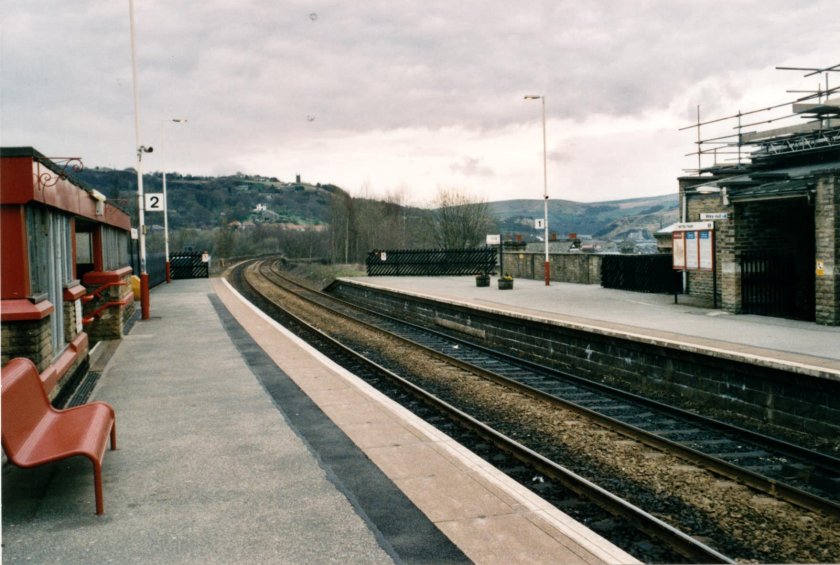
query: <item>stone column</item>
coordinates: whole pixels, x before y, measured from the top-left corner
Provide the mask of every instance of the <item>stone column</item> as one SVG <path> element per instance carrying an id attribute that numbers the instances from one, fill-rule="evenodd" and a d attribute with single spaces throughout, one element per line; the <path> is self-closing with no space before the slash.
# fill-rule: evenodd
<path id="1" fill-rule="evenodd" d="M 830 325 L 840 325 L 840 172 L 836 171 L 822 175 L 818 180 L 816 190 L 815 215 L 815 257 L 817 261 L 817 268 L 815 274 L 815 316 L 817 324 Z"/>

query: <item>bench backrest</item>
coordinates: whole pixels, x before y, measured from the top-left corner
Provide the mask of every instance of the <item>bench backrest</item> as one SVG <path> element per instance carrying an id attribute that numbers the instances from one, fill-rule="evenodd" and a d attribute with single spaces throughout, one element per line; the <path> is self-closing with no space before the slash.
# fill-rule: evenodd
<path id="1" fill-rule="evenodd" d="M 2 445 L 8 457 L 13 460 L 20 449 L 39 423 L 50 410 L 49 401 L 41 383 L 37 368 L 31 360 L 24 358 L 14 358 L 0 372 L 0 381 L 2 385 Z"/>

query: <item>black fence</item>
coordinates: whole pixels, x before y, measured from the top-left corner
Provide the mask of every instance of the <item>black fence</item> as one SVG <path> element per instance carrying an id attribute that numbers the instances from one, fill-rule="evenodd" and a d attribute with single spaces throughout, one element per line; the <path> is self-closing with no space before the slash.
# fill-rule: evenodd
<path id="1" fill-rule="evenodd" d="M 682 280 L 678 273 L 673 270 L 672 254 L 653 254 L 651 255 L 604 255 L 601 264 L 601 285 L 606 288 L 652 293 L 669 293 L 682 292 Z"/>
<path id="2" fill-rule="evenodd" d="M 492 273 L 495 269 L 497 252 L 495 248 L 482 248 L 478 249 L 450 250 L 383 250 L 373 251 L 368 254 L 366 262 L 368 276 L 459 276 Z"/>
<path id="3" fill-rule="evenodd" d="M 152 288 L 166 281 L 165 262 L 165 252 L 146 253 L 146 271 L 149 277 L 149 287 Z M 131 265 L 133 270 L 133 274 L 139 277 L 141 273 L 139 262 L 139 252 L 135 241 L 132 241 L 129 251 Z"/>
<path id="4" fill-rule="evenodd" d="M 195 252 L 178 252 L 174 254 L 170 254 L 170 274 L 172 279 L 182 279 L 205 278 L 209 278 L 209 260 L 202 260 L 206 258 L 203 253 Z"/>
<path id="5" fill-rule="evenodd" d="M 815 291 L 813 277 L 807 266 L 811 264 L 797 256 L 785 255 L 754 254 L 741 256 L 741 285 L 742 313 L 807 320 L 813 320 L 815 316 Z"/>

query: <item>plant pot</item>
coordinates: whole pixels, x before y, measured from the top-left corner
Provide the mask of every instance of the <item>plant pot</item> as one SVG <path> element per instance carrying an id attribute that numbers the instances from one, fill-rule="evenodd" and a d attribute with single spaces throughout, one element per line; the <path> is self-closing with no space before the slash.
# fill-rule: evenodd
<path id="1" fill-rule="evenodd" d="M 509 290 L 513 289 L 513 280 L 498 279 L 498 288 L 501 290 Z"/>
<path id="2" fill-rule="evenodd" d="M 479 287 L 488 287 L 490 284 L 490 279 L 489 275 L 477 275 L 476 278 L 476 286 Z"/>

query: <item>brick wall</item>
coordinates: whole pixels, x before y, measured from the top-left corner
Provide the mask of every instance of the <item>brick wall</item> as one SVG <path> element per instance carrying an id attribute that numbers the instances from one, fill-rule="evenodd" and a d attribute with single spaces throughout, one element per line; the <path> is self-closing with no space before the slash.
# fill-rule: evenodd
<path id="1" fill-rule="evenodd" d="M 52 361 L 53 354 L 51 342 L 51 331 L 50 318 L 46 317 L 39 320 L 3 323 L 0 327 L 2 334 L 2 364 L 5 364 L 13 358 L 18 357 L 25 357 L 31 359 L 36 365 L 40 372 L 47 368 Z"/>
<path id="2" fill-rule="evenodd" d="M 770 424 L 788 433 L 804 433 L 832 441 L 840 432 L 840 381 L 736 360 L 655 342 L 568 327 L 558 323 L 536 322 L 360 286 L 340 281 L 329 288 L 333 294 L 357 304 L 438 329 L 462 326 L 470 329 L 470 336 L 483 335 L 480 344 L 522 356 L 547 365 L 669 403 L 748 426 Z"/>
<path id="3" fill-rule="evenodd" d="M 815 258 L 823 263 L 823 274 L 817 273 L 815 277 L 815 314 L 817 323 L 828 325 L 840 325 L 840 253 L 840 175 L 836 173 L 822 176 L 817 183 L 815 201 Z"/>
<path id="4" fill-rule="evenodd" d="M 711 272 L 692 271 L 688 272 L 686 294 L 707 299 L 711 305 L 715 300 L 714 291 L 717 292 L 716 302 L 720 308 L 735 313 L 740 312 L 740 288 L 739 281 L 740 273 L 733 247 L 735 238 L 734 209 L 731 204 L 724 204 L 722 195 L 718 193 L 704 194 L 691 193 L 687 200 L 686 222 L 700 222 L 702 213 L 719 213 L 724 212 L 729 214 L 729 220 L 718 220 L 714 222 L 715 271 Z"/>
<path id="5" fill-rule="evenodd" d="M 101 310 L 97 318 L 92 322 L 85 326 L 85 330 L 93 343 L 105 340 L 121 339 L 135 312 L 135 305 L 133 301 L 133 293 L 131 285 L 131 276 L 130 272 L 119 279 L 125 284 L 121 286 L 112 286 L 102 291 L 100 297 L 84 306 L 85 315 L 88 316 L 102 305 L 109 302 L 114 303 L 125 300 L 126 305 L 115 305 Z M 87 291 L 90 295 L 98 289 L 99 285 L 86 285 Z"/>

